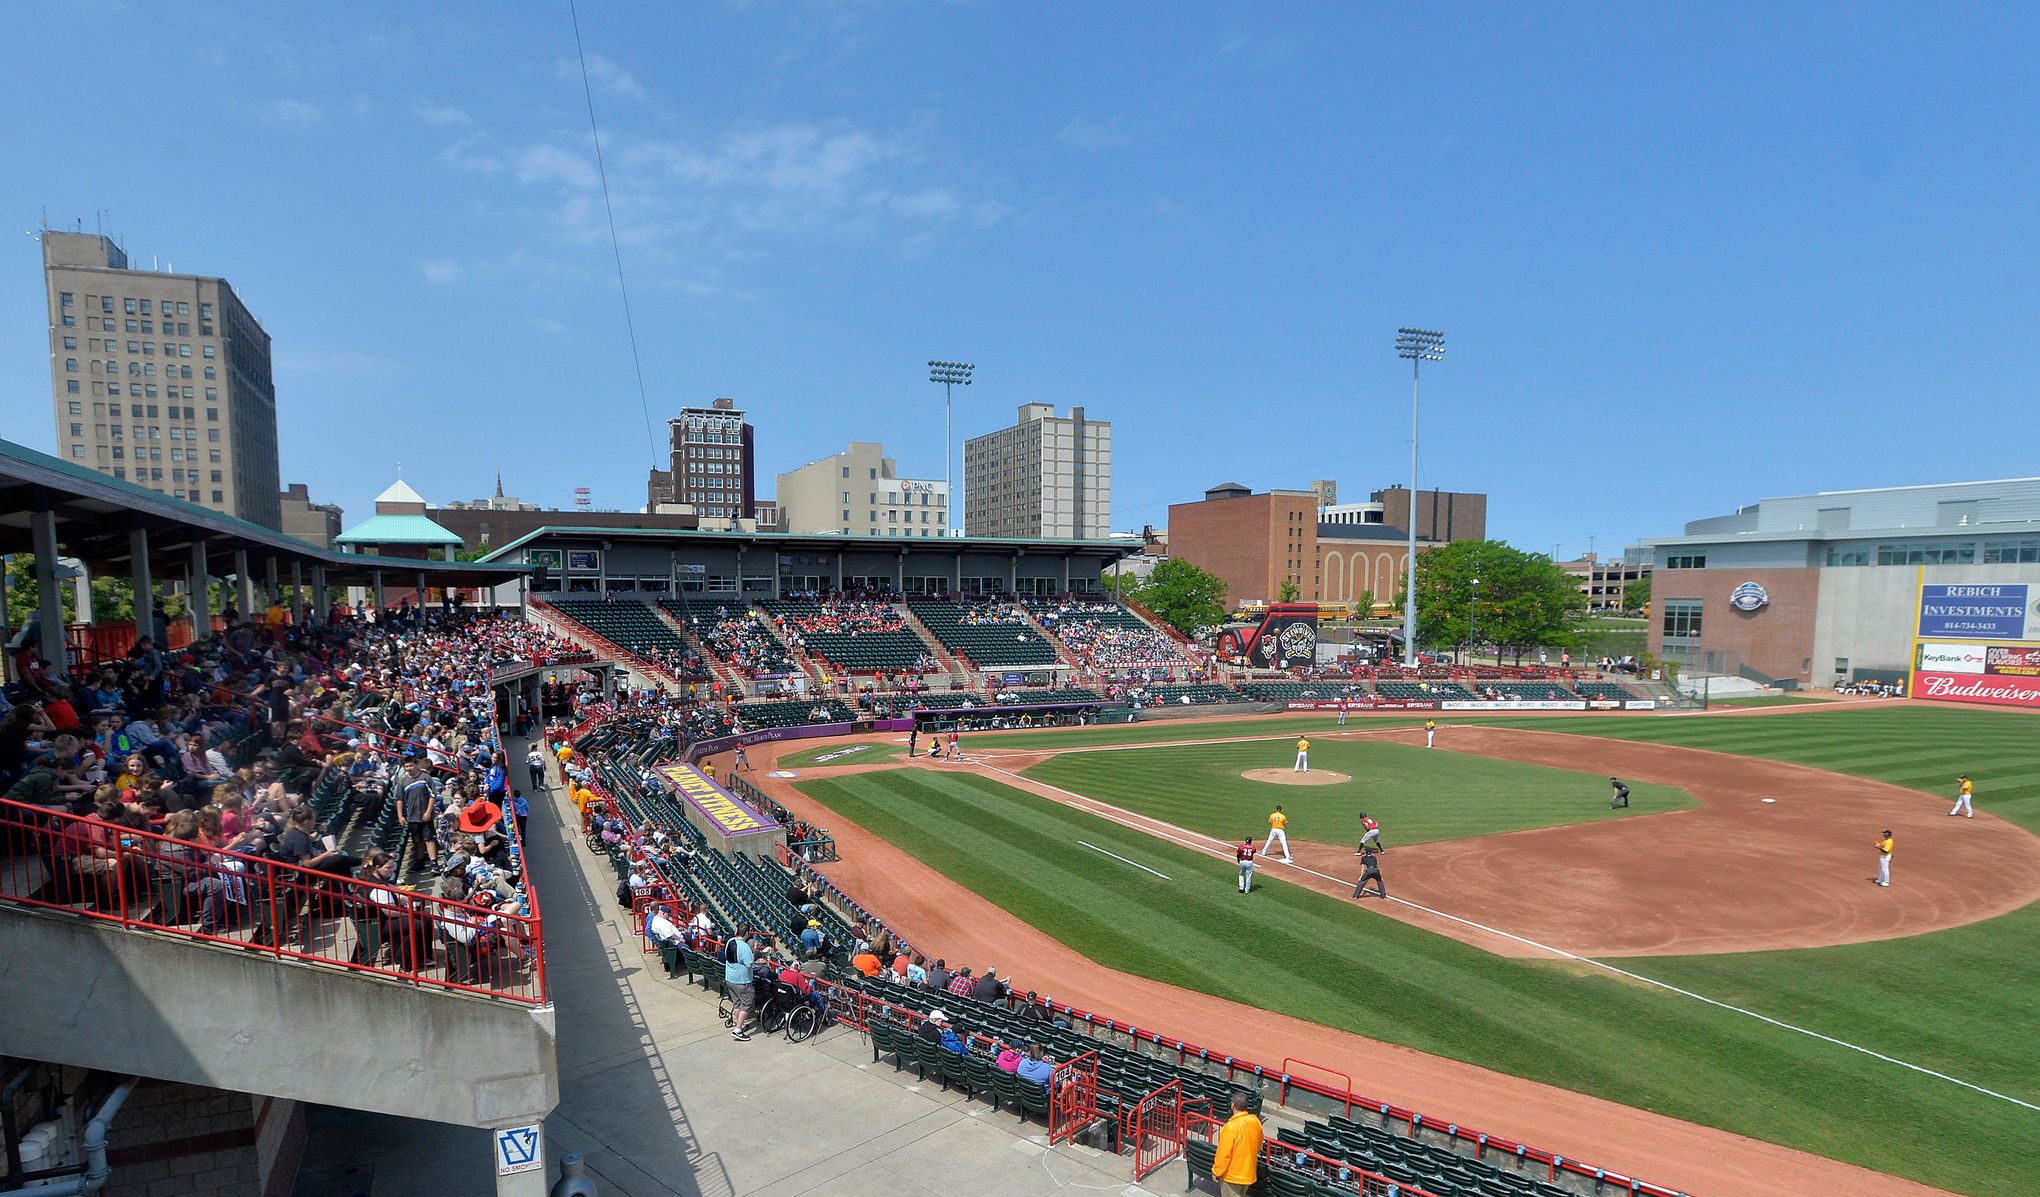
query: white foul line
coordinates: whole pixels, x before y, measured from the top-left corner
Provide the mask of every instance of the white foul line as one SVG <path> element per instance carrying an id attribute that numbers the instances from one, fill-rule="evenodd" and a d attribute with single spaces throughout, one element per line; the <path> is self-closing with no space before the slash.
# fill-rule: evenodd
<path id="1" fill-rule="evenodd" d="M 1775 1018 L 1509 932 L 1399 898 L 1389 901 L 1544 951 L 1567 960 L 1598 968 L 1619 976 L 1837 1046 L 2037 1112 L 2038 1105 L 1896 1057 Z M 1230 859 L 1221 850 L 1182 837 L 1186 836 L 1218 845 L 1218 839 L 1139 814 L 982 762 L 986 770 L 1067 796 L 1081 809 L 1115 823 L 1222 859 Z M 1344 879 L 1291 862 L 1288 867 L 1344 886 Z M 1181 836 L 1156 832 L 1155 827 L 1167 828 Z M 1144 820 L 1149 826 L 1138 825 L 1122 815 Z"/>
<path id="2" fill-rule="evenodd" d="M 1101 853 L 1145 871 L 1164 880 L 1172 880 L 1168 876 L 1144 865 L 1084 841 L 1076 841 L 1080 845 Z"/>

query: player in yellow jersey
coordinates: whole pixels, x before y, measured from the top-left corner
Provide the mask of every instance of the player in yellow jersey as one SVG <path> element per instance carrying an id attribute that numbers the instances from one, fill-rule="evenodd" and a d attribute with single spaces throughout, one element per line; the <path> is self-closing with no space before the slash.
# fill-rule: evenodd
<path id="1" fill-rule="evenodd" d="M 1311 743 L 1307 737 L 1301 737 L 1297 742 L 1297 753 L 1293 772 L 1309 773 L 1308 751 Z"/>
<path id="2" fill-rule="evenodd" d="M 1878 877 L 1875 884 L 1889 888 L 1891 859 L 1895 849 L 1895 839 L 1891 829 L 1886 829 L 1876 845 L 1878 864 Z"/>
<path id="3" fill-rule="evenodd" d="M 1973 818 L 1972 798 L 1973 794 L 1973 784 L 1967 774 L 1958 775 L 1958 786 L 1955 806 L 1949 813 L 1950 817 L 1959 814 Z"/>
<path id="4" fill-rule="evenodd" d="M 1281 806 L 1277 805 L 1268 817 L 1270 831 L 1265 845 L 1263 849 L 1264 853 L 1272 853 L 1279 842 L 1283 853 L 1282 860 L 1286 863 L 1293 863 L 1286 841 L 1286 824 L 1287 818 Z"/>

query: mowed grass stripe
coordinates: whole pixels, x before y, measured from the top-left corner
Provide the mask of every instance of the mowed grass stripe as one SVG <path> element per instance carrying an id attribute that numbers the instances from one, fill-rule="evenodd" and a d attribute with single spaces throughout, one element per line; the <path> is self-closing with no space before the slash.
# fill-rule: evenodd
<path id="1" fill-rule="evenodd" d="M 1617 818 L 1631 818 L 1698 805 L 1687 792 L 1666 786 L 1634 782 L 1628 811 L 1609 811 L 1607 776 L 1441 751 L 1380 740 L 1341 741 L 1314 739 L 1309 757 L 1314 770 L 1347 773 L 1352 782 L 1322 786 L 1292 786 L 1245 779 L 1241 772 L 1257 768 L 1290 769 L 1295 756 L 1291 742 L 1191 745 L 1124 751 L 1066 751 L 1027 770 L 1024 776 L 1225 840 L 1265 839 L 1272 806 L 1283 805 L 1292 838 L 1329 843 L 1358 843 L 1358 814 L 1364 810 L 1381 823 L 1386 843 L 1400 845 Z"/>
<path id="2" fill-rule="evenodd" d="M 879 833 L 960 884 L 1103 965 L 1209 994 L 1969 1193 L 2029 1195 L 2040 1168 L 2040 1140 L 2030 1111 L 1703 1003 L 1566 965 L 1505 959 L 1361 910 L 1351 903 L 1267 879 L 1250 898 L 1236 894 L 1231 864 L 972 775 L 899 770 L 802 782 L 800 788 L 844 818 Z M 1893 1033 L 1866 1036 L 1865 1045 L 1904 1057 L 1897 1037 L 1922 1033 L 1913 995 L 1868 985 L 1865 975 L 1833 1000 L 1866 1002 L 1868 1018 Z M 1918 1061 L 2032 1100 L 2039 1096 L 2030 1066 L 2014 1072 L 2015 1050 L 1996 1055 L 1986 1077 L 1964 1072 L 1964 1062 Z M 1815 1030 L 1840 1033 L 1815 1019 L 1820 980 L 1801 973 L 1793 997 Z M 1080 839 L 1148 864 L 1177 879 L 1167 883 L 1076 845 Z M 1027 960 L 964 962 L 995 965 L 1027 984 Z M 1975 1034 L 1951 1019 L 1944 1032 L 1953 1041 Z M 1112 1012 L 1139 1020 L 1139 1009 Z"/>

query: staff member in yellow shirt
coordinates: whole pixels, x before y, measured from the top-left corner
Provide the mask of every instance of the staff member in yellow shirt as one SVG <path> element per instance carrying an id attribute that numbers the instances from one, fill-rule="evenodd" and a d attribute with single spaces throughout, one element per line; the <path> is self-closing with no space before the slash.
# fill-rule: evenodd
<path id="1" fill-rule="evenodd" d="M 1249 1099 L 1245 1092 L 1235 1092 L 1231 1103 L 1232 1115 L 1220 1130 L 1213 1165 L 1213 1174 L 1224 1197 L 1245 1197 L 1258 1178 L 1258 1163 L 1264 1140 L 1264 1131 L 1261 1121 L 1247 1110 Z"/>
<path id="2" fill-rule="evenodd" d="M 1973 795 L 1973 784 L 1967 774 L 1958 775 L 1958 788 L 1955 806 L 1948 814 L 1953 816 L 1959 813 L 1967 817 L 1973 817 L 1972 799 Z"/>
<path id="3" fill-rule="evenodd" d="M 1266 844 L 1263 849 L 1264 853 L 1271 853 L 1279 842 L 1283 853 L 1282 860 L 1286 863 L 1292 863 L 1286 839 L 1286 814 L 1278 804 L 1268 818 L 1270 830 Z"/>
<path id="4" fill-rule="evenodd" d="M 1875 843 L 1878 856 L 1878 877 L 1875 884 L 1889 888 L 1891 859 L 1895 848 L 1895 840 L 1891 829 L 1885 829 L 1882 838 Z"/>
<path id="5" fill-rule="evenodd" d="M 1307 737 L 1301 737 L 1297 742 L 1297 754 L 1293 771 L 1309 774 L 1308 753 L 1310 742 Z"/>

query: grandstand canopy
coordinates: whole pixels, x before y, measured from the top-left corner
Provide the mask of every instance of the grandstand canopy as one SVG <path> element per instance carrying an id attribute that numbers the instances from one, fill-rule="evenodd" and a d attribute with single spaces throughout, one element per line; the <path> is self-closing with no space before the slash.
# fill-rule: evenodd
<path id="1" fill-rule="evenodd" d="M 381 575 L 399 586 L 424 578 L 429 586 L 473 588 L 501 585 L 528 572 L 525 566 L 504 562 L 487 564 L 417 560 L 324 550 L 271 529 L 209 510 L 8 441 L 0 440 L 0 555 L 35 551 L 35 526 L 40 516 L 49 515 L 56 556 L 80 559 L 94 575 L 130 574 L 142 565 L 155 579 L 183 579 L 202 558 L 209 577 L 233 574 L 238 554 L 247 553 L 250 574 L 267 573 L 272 561 L 284 583 L 295 565 L 308 585 L 316 575 L 325 586 L 375 585 Z M 135 547 L 144 550 L 138 563 Z"/>

